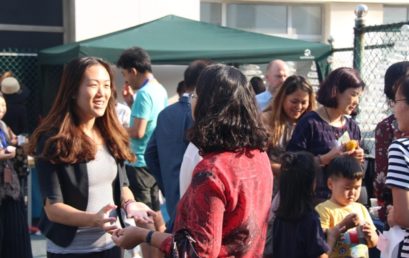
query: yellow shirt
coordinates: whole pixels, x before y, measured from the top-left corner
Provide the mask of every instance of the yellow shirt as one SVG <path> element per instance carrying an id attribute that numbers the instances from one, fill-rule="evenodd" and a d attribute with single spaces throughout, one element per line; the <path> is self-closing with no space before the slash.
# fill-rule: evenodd
<path id="1" fill-rule="evenodd" d="M 315 208 L 318 213 L 319 212 L 321 225 L 324 231 L 328 229 L 332 228 L 339 223 L 348 215 L 352 213 L 356 213 L 360 219 L 362 223 L 367 222 L 375 229 L 375 227 L 368 211 L 365 206 L 359 203 L 353 203 L 347 206 L 341 206 L 329 200 L 325 201 L 325 202 L 318 204 Z M 363 244 L 354 244 L 349 241 L 349 234 L 356 234 L 356 228 L 351 228 L 346 233 L 341 235 L 336 242 L 331 253 L 330 257 L 333 258 L 358 257 L 369 257 L 367 245 Z"/>

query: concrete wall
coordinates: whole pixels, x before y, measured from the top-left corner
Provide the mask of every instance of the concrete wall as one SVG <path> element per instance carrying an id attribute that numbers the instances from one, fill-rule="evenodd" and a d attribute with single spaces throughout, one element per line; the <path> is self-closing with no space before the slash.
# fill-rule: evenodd
<path id="1" fill-rule="evenodd" d="M 355 19 L 356 17 L 354 11 L 357 5 L 356 3 L 329 3 L 324 5 L 324 34 L 323 38 L 328 39 L 331 35 L 334 40 L 334 48 L 353 47 L 353 29 L 355 25 Z M 366 4 L 368 7 L 368 12 L 365 18 L 365 25 L 375 25 L 382 24 L 383 20 L 383 4 Z"/>
<path id="2" fill-rule="evenodd" d="M 408 0 L 359 0 L 361 1 L 353 0 L 340 0 L 336 1 L 332 0 L 234 0 L 236 1 L 228 0 L 207 0 L 205 1 L 222 2 L 233 2 L 237 3 L 242 2 L 248 2 L 263 3 L 261 2 L 270 3 L 283 3 L 285 4 L 290 3 L 294 3 L 298 4 L 301 3 L 305 4 L 307 3 L 311 4 L 332 3 L 336 2 L 347 3 L 352 3 L 356 5 L 359 4 L 378 4 L 399 5 L 406 5 L 408 4 Z"/>
<path id="3" fill-rule="evenodd" d="M 75 19 L 75 34 L 72 38 L 76 41 L 87 39 L 144 23 L 167 15 L 172 14 L 196 20 L 200 20 L 200 0 L 137 0 L 73 0 Z"/>
<path id="4" fill-rule="evenodd" d="M 66 0 L 64 8 L 64 19 L 66 31 L 66 42 L 79 41 L 99 36 L 151 21 L 170 14 L 196 20 L 200 20 L 200 0 L 97 0 Z M 167 90 L 170 104 L 177 101 L 176 87 L 178 82 L 183 79 L 183 73 L 186 66 L 163 65 L 157 66 L 153 66 L 153 72 L 158 81 L 162 83 Z M 116 78 L 119 100 L 122 100 L 120 90 L 123 84 L 122 76 L 117 71 Z"/>

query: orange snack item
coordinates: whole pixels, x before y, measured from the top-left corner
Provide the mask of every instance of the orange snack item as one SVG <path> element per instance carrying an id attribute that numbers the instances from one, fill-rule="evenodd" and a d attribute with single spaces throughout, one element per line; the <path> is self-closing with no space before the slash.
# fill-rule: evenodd
<path id="1" fill-rule="evenodd" d="M 345 151 L 348 151 L 355 150 L 359 145 L 357 140 L 352 140 L 348 141 L 347 143 L 345 143 L 344 147 L 345 145 Z"/>

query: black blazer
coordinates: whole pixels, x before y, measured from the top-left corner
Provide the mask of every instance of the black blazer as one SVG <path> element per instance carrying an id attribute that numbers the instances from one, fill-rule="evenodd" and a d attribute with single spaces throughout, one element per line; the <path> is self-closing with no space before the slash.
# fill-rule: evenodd
<path id="1" fill-rule="evenodd" d="M 44 205 L 46 197 L 53 202 L 61 202 L 81 210 L 86 210 L 88 201 L 88 180 L 86 163 L 70 164 L 53 164 L 46 160 L 39 158 L 36 161 L 36 168 L 38 172 L 40 188 Z M 56 244 L 62 247 L 68 246 L 72 241 L 78 228 L 50 221 L 43 210 L 40 220 L 40 229 L 45 236 Z M 113 189 L 113 197 L 114 201 L 117 206 L 117 213 L 123 228 L 125 226 L 120 215 L 121 193 L 122 186 L 129 186 L 123 162 L 117 162 L 117 175 L 112 185 Z M 39 141 L 37 153 L 41 153 L 45 139 L 44 138 Z"/>

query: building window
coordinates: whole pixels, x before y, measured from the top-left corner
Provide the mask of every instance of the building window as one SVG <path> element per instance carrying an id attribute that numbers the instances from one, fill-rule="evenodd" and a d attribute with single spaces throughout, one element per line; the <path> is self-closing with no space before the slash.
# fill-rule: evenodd
<path id="1" fill-rule="evenodd" d="M 282 5 L 242 4 L 228 4 L 227 6 L 226 25 L 229 27 L 247 30 L 250 31 L 268 34 L 285 34 L 287 31 L 287 7 Z"/>
<path id="2" fill-rule="evenodd" d="M 201 2 L 200 11 L 200 20 L 206 22 L 218 25 L 222 25 L 222 5 L 219 3 Z"/>
<path id="3" fill-rule="evenodd" d="M 409 7 L 399 6 L 384 6 L 383 11 L 383 23 L 386 24 L 402 22 L 408 21 L 409 15 Z"/>
<path id="4" fill-rule="evenodd" d="M 291 22 L 292 34 L 303 35 L 322 35 L 322 15 L 320 6 L 303 6 L 291 6 L 290 11 L 291 9 L 291 15 L 289 15 Z"/>
<path id="5" fill-rule="evenodd" d="M 262 3 L 258 4 L 250 3 L 223 3 L 209 2 L 201 1 L 201 20 L 212 23 L 239 29 L 266 34 L 302 39 L 312 41 L 321 41 L 322 37 L 322 18 L 323 20 L 322 7 L 319 5 L 308 5 L 302 4 L 298 5 L 294 4 L 289 5 L 285 4 L 270 4 Z"/>

